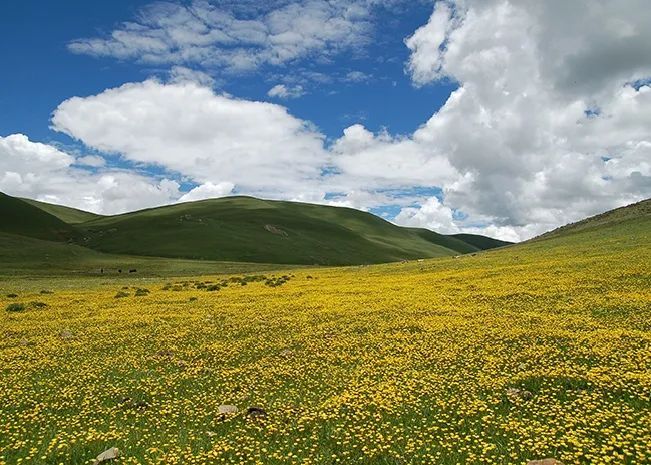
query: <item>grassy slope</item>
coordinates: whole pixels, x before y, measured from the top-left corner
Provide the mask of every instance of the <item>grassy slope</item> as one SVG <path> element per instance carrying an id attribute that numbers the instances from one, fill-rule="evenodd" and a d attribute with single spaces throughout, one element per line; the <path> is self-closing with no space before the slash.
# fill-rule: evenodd
<path id="1" fill-rule="evenodd" d="M 100 275 L 100 269 L 104 271 L 103 276 L 127 276 L 129 269 L 136 269 L 138 278 L 145 276 L 182 276 L 202 274 L 241 273 L 278 269 L 279 265 L 259 263 L 201 261 L 193 260 L 121 255 L 104 253 L 69 243 L 48 241 L 17 235 L 0 233 L 0 277 L 25 276 L 65 276 Z M 118 273 L 117 269 L 123 269 L 123 274 Z"/>
<path id="2" fill-rule="evenodd" d="M 468 234 L 462 233 L 450 236 L 473 246 L 479 250 L 486 250 L 511 245 L 511 243 L 504 241 L 480 235 L 473 234 Z"/>
<path id="3" fill-rule="evenodd" d="M 573 223 L 555 229 L 533 239 L 535 240 L 548 239 L 571 234 L 574 234 L 588 230 L 592 230 L 601 228 L 605 226 L 620 224 L 632 220 L 642 220 L 651 218 L 651 199 L 647 199 L 627 206 L 622 207 Z"/>
<path id="4" fill-rule="evenodd" d="M 0 233 L 16 234 L 24 236 L 47 240 L 58 241 L 63 241 L 79 237 L 77 231 L 70 225 L 53 215 L 35 206 L 20 199 L 0 193 Z"/>
<path id="5" fill-rule="evenodd" d="M 231 197 L 169 206 L 93 220 L 82 225 L 87 240 L 84 245 L 106 252 L 155 256 L 237 261 L 334 265 L 396 261 L 403 259 L 446 256 L 474 250 L 462 241 L 421 230 L 398 227 L 378 217 L 358 210 L 288 202 L 268 201 L 245 197 Z"/>
<path id="6" fill-rule="evenodd" d="M 42 210 L 52 215 L 69 224 L 76 224 L 100 218 L 103 216 L 97 214 L 65 206 L 24 198 L 19 199 Z"/>

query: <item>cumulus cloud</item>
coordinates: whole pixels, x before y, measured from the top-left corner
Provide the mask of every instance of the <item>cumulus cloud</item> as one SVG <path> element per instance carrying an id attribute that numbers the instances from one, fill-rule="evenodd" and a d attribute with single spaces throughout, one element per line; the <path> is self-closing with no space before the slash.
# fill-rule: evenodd
<path id="1" fill-rule="evenodd" d="M 267 93 L 269 97 L 281 98 L 285 99 L 290 98 L 296 98 L 300 97 L 306 93 L 301 85 L 289 86 L 282 84 L 277 84 L 270 89 Z"/>
<path id="2" fill-rule="evenodd" d="M 453 210 L 441 203 L 437 197 L 431 197 L 418 207 L 406 207 L 402 209 L 395 219 L 397 223 L 408 226 L 421 227 L 426 227 L 441 233 L 456 233 L 460 232 L 459 227 L 455 224 Z"/>
<path id="3" fill-rule="evenodd" d="M 165 84 L 150 80 L 140 83 L 131 83 L 88 97 L 75 97 L 61 103 L 53 113 L 52 127 L 99 151 L 117 154 L 132 162 L 158 165 L 183 174 L 198 183 L 216 183 L 229 182 L 248 192 L 261 192 L 271 195 L 278 192 L 291 192 L 318 180 L 321 167 L 328 155 L 323 147 L 323 136 L 305 122 L 290 115 L 285 107 L 269 103 L 243 100 L 216 93 L 195 83 Z"/>
<path id="4" fill-rule="evenodd" d="M 94 155 L 89 155 L 85 156 L 81 156 L 76 159 L 76 164 L 84 166 L 92 167 L 97 168 L 102 167 L 106 165 L 106 161 L 103 157 Z"/>
<path id="5" fill-rule="evenodd" d="M 107 36 L 74 40 L 68 46 L 73 53 L 129 59 L 151 64 L 198 64 L 210 68 L 219 67 L 235 72 L 249 71 L 264 65 L 278 65 L 314 55 L 328 57 L 345 50 L 362 48 L 370 39 L 369 9 L 373 2 L 363 0 L 341 1 L 312 0 L 272 3 L 265 7 L 261 5 L 222 3 L 196 0 L 188 4 L 165 2 L 155 2 L 142 9 L 134 21 L 123 23 Z"/>
<path id="6" fill-rule="evenodd" d="M 181 195 L 178 182 L 167 179 L 156 179 L 130 172 L 119 170 L 104 170 L 96 172 L 75 168 L 73 164 L 84 164 L 70 155 L 50 145 L 31 141 L 23 134 L 13 134 L 5 137 L 0 136 L 0 191 L 11 195 L 32 198 L 52 203 L 63 204 L 99 213 L 109 214 L 166 204 L 176 200 Z M 87 165 L 92 157 L 82 157 Z"/>
<path id="7" fill-rule="evenodd" d="M 548 2 L 495 0 L 487 1 L 460 0 L 437 3 L 427 23 L 405 41 L 412 53 L 406 66 L 416 84 L 421 85 L 445 78 L 458 82 L 460 87 L 450 97 L 444 106 L 410 137 L 415 143 L 445 157 L 459 174 L 458 180 L 442 185 L 445 197 L 444 204 L 461 210 L 475 218 L 483 218 L 502 236 L 526 238 L 563 223 L 651 196 L 648 155 L 651 111 L 650 87 L 629 84 L 651 74 L 649 14 L 642 2 Z M 397 220 L 413 222 L 420 217 L 426 226 L 432 205 L 423 205 L 421 214 L 408 210 Z"/>
<path id="8" fill-rule="evenodd" d="M 395 222 L 450 232 L 485 233 L 509 240 L 527 238 L 570 221 L 651 196 L 651 104 L 650 13 L 641 0 L 603 2 L 573 1 L 448 0 L 437 2 L 428 21 L 405 40 L 411 55 L 405 66 L 415 85 L 422 86 L 445 78 L 459 84 L 442 107 L 411 134 L 393 135 L 385 131 L 372 132 L 358 123 L 345 129 L 341 137 L 328 145 L 320 131 L 276 104 L 243 100 L 219 94 L 197 78 L 131 83 L 90 96 L 67 99 L 53 112 L 52 127 L 95 149 L 137 164 L 161 166 L 195 182 L 199 187 L 184 195 L 174 181 L 134 178 L 135 174 L 102 170 L 97 174 L 75 171 L 73 158 L 51 146 L 30 142 L 21 135 L 2 139 L 0 165 L 1 187 L 34 192 L 60 192 L 57 177 L 97 183 L 97 176 L 105 176 L 102 200 L 129 188 L 130 181 L 148 202 L 187 200 L 238 193 L 351 206 L 362 209 L 390 205 L 402 207 Z M 316 25 L 302 16 L 310 7 L 324 12 L 322 18 L 345 17 L 333 31 L 353 23 L 365 30 L 365 9 L 351 10 L 357 2 L 319 2 L 285 3 L 252 22 L 199 1 L 188 6 L 163 4 L 144 12 L 136 24 L 124 25 L 109 38 L 76 43 L 77 51 L 115 56 L 170 63 L 185 60 L 199 63 L 224 43 L 234 52 L 249 43 L 253 65 L 281 63 L 330 47 L 338 33 L 316 39 L 308 34 Z M 279 98 L 301 83 L 280 80 L 272 93 Z M 430 192 L 436 188 L 437 196 L 399 195 L 407 190 Z M 210 26 L 222 20 L 229 27 Z M 178 68 L 177 75 L 193 74 Z"/>
<path id="9" fill-rule="evenodd" d="M 358 189 L 367 189 L 409 187 L 416 185 L 434 186 L 444 185 L 456 179 L 457 173 L 445 156 L 434 154 L 427 146 L 419 144 L 409 137 L 393 137 L 386 132 L 374 134 L 358 123 L 345 129 L 343 136 L 336 141 L 331 148 L 333 155 L 332 162 L 339 172 L 338 180 L 344 179 L 348 185 L 356 185 Z"/>
<path id="10" fill-rule="evenodd" d="M 190 190 L 179 198 L 179 202 L 185 202 L 194 201 L 227 196 L 232 193 L 235 186 L 229 182 L 223 182 L 218 184 L 214 184 L 209 181 Z"/>

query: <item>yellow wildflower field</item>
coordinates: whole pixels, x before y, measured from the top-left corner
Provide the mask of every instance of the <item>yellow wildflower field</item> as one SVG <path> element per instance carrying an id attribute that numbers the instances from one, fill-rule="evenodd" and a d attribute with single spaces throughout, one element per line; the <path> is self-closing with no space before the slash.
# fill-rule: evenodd
<path id="1" fill-rule="evenodd" d="M 9 279 L 1 282 L 0 304 L 24 303 L 21 311 L 2 311 L 0 318 L 0 464 L 89 464 L 101 451 L 117 446 L 123 464 L 462 464 L 524 464 L 529 460 L 552 457 L 567 463 L 651 464 L 651 283 L 648 226 L 603 233 L 593 232 L 470 256 L 363 267 L 307 269 L 234 276 L 206 276 L 174 279 L 94 278 Z"/>

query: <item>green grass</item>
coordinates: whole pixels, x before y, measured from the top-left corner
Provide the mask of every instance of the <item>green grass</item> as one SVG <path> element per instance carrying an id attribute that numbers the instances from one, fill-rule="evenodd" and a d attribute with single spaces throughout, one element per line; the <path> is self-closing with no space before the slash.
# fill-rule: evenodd
<path id="1" fill-rule="evenodd" d="M 64 241 L 79 238 L 79 234 L 74 227 L 70 225 L 53 215 L 43 210 L 20 199 L 9 196 L 0 192 L 0 233 L 7 233 L 48 240 L 57 241 Z"/>
<path id="2" fill-rule="evenodd" d="M 104 252 L 199 259 L 295 264 L 343 265 L 350 264 L 365 264 L 454 255 L 478 250 L 459 239 L 420 229 L 398 227 L 374 215 L 352 209 L 279 201 L 268 201 L 245 197 L 230 197 L 169 206 L 98 219 L 82 224 L 87 246 Z"/>
<path id="3" fill-rule="evenodd" d="M 42 210 L 52 215 L 69 224 L 77 224 L 103 217 L 97 214 L 73 208 L 55 204 L 24 198 L 19 199 Z"/>
<path id="4" fill-rule="evenodd" d="M 111 216 L 101 216 L 66 207 L 3 195 L 0 199 L 0 209 L 8 214 L 9 222 L 0 228 L 0 232 L 57 241 L 68 241 L 84 247 L 109 254 L 219 261 L 311 265 L 336 265 L 367 264 L 455 255 L 508 244 L 487 237 L 479 241 L 444 235 L 424 229 L 399 227 L 372 214 L 353 209 L 292 202 L 262 200 L 248 197 L 230 197 L 167 206 Z M 85 255 L 76 248 L 71 257 Z"/>
<path id="5" fill-rule="evenodd" d="M 647 199 L 630 205 L 611 210 L 601 214 L 590 217 L 580 221 L 562 226 L 544 234 L 534 239 L 535 240 L 547 239 L 582 232 L 588 230 L 598 229 L 606 226 L 613 225 L 632 220 L 641 220 L 651 218 L 651 199 Z"/>
<path id="6" fill-rule="evenodd" d="M 509 242 L 503 241 L 480 235 L 472 234 L 460 233 L 462 234 L 455 234 L 450 237 L 452 237 L 473 246 L 479 250 L 486 250 L 506 246 L 512 244 Z"/>
<path id="7" fill-rule="evenodd" d="M 27 277 L 44 276 L 100 276 L 124 278 L 131 274 L 137 278 L 155 276 L 185 276 L 201 274 L 242 273 L 279 269 L 281 265 L 259 263 L 203 261 L 154 257 L 131 256 L 101 253 L 84 247 L 63 242 L 46 241 L 28 237 L 0 233 L 0 279 L 19 276 Z M 129 273 L 129 269 L 136 269 L 137 273 Z M 287 264 L 281 266 L 287 269 Z M 120 268 L 123 273 L 117 273 Z"/>
<path id="8" fill-rule="evenodd" d="M 650 217 L 630 215 L 624 219 L 552 238 L 459 257 L 362 267 L 306 269 L 287 272 L 291 279 L 278 288 L 252 277 L 141 278 L 137 276 L 15 279 L 2 282 L 1 305 L 42 300 L 47 308 L 26 307 L 24 312 L 1 312 L 0 367 L 0 456 L 8 463 L 88 463 L 107 447 L 119 447 L 125 455 L 118 463 L 263 463 L 272 465 L 354 463 L 374 465 L 489 463 L 505 465 L 553 456 L 565 463 L 649 463 L 651 456 L 649 353 L 651 334 Z M 522 402 L 508 401 L 508 388 L 527 389 L 533 398 Z M 259 405 L 269 413 L 267 420 L 247 418 L 246 408 Z M 229 418 L 217 413 L 220 404 L 237 404 L 241 413 Z M 228 286 L 214 292 L 200 286 L 228 279 Z M 139 287 L 152 291 L 136 298 Z M 12 291 L 19 299 L 3 297 Z"/>

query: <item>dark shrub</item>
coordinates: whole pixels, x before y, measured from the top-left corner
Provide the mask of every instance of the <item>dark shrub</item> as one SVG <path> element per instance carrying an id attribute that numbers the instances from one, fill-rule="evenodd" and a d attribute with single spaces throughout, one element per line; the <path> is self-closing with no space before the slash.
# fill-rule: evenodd
<path id="1" fill-rule="evenodd" d="M 121 291 L 120 291 L 113 297 L 116 298 L 122 298 L 127 297 L 131 294 Z"/>
<path id="2" fill-rule="evenodd" d="M 5 310 L 9 312 L 17 312 L 24 311 L 26 306 L 22 303 L 12 303 L 7 306 Z"/>

